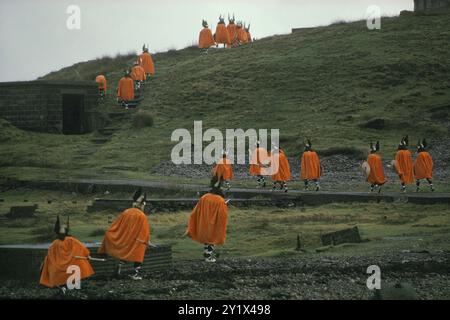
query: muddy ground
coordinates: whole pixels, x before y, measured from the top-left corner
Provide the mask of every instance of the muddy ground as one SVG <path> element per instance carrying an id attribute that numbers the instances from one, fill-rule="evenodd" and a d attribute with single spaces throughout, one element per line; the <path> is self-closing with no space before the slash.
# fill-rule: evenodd
<path id="1" fill-rule="evenodd" d="M 333 155 L 320 158 L 324 171 L 321 180 L 321 185 L 324 190 L 351 190 L 358 186 L 366 184 L 364 175 L 360 166 L 362 161 L 346 155 Z M 437 188 L 444 183 L 448 184 L 450 180 L 450 173 L 448 168 L 450 167 L 450 136 L 436 141 L 431 141 L 429 151 L 433 158 L 434 162 L 434 183 Z M 191 178 L 205 178 L 209 177 L 213 166 L 204 164 L 200 165 L 174 165 L 170 160 L 162 163 L 153 169 L 152 173 L 158 175 Z M 399 185 L 399 179 L 396 173 L 389 167 L 394 156 L 389 159 L 383 159 L 385 172 L 389 184 Z M 253 179 L 248 172 L 248 165 L 233 165 L 235 179 L 239 180 L 244 179 L 248 180 Z M 291 157 L 289 159 L 293 181 L 299 181 L 300 165 L 300 157 L 295 158 Z M 425 181 L 422 186 L 423 190 L 427 188 Z"/>
<path id="2" fill-rule="evenodd" d="M 283 258 L 245 259 L 227 258 L 212 264 L 201 261 L 185 261 L 174 264 L 171 270 L 144 275 L 143 281 L 134 281 L 125 277 L 120 279 L 108 279 L 104 278 L 90 279 L 82 282 L 82 290 L 69 291 L 64 297 L 57 289 L 47 289 L 35 284 L 7 281 L 0 282 L 0 298 L 30 299 L 370 299 L 374 298 L 374 291 L 369 290 L 366 285 L 368 276 L 366 267 L 377 264 L 381 270 L 381 295 L 387 298 L 450 299 L 450 252 L 403 252 L 386 252 L 381 255 L 357 257 L 324 255 L 311 257 L 310 255 Z M 402 289 L 391 289 L 396 283 L 401 283 Z"/>

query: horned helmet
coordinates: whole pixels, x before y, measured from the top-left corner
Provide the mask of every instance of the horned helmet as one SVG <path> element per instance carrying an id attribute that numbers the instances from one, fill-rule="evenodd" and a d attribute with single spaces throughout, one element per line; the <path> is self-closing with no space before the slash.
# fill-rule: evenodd
<path id="1" fill-rule="evenodd" d="M 142 52 L 147 52 L 148 54 L 149 50 L 149 47 L 147 43 L 147 47 L 144 43 L 142 50 L 144 51 Z"/>
<path id="2" fill-rule="evenodd" d="M 221 196 L 223 198 L 225 198 L 225 195 L 222 189 L 223 179 L 223 177 L 219 177 L 216 175 L 214 175 L 211 180 L 210 185 L 210 193 Z"/>
<path id="3" fill-rule="evenodd" d="M 378 140 L 374 146 L 373 142 L 370 142 L 370 153 L 372 154 L 378 152 L 380 148 L 380 144 Z"/>
<path id="4" fill-rule="evenodd" d="M 218 24 L 225 24 L 224 17 L 223 19 L 222 15 L 219 16 L 219 20 Z"/>
<path id="5" fill-rule="evenodd" d="M 250 30 L 250 22 L 246 28 L 244 23 L 244 27 L 246 31 L 247 32 L 251 31 Z"/>
<path id="6" fill-rule="evenodd" d="M 428 145 L 427 141 L 424 139 L 423 138 L 421 142 L 419 139 L 417 147 L 417 153 L 426 151 L 426 149 Z"/>
<path id="7" fill-rule="evenodd" d="M 310 140 L 311 139 L 307 139 L 304 143 L 305 144 L 304 151 L 312 151 L 312 144 Z"/>
<path id="8" fill-rule="evenodd" d="M 242 28 L 242 21 L 238 21 L 237 24 L 237 28 Z"/>
<path id="9" fill-rule="evenodd" d="M 131 69 L 126 69 L 124 73 L 124 76 L 127 77 L 131 77 Z"/>
<path id="10" fill-rule="evenodd" d="M 142 188 L 140 188 L 136 190 L 133 196 L 133 207 L 136 208 L 140 209 L 142 212 L 144 209 L 146 204 L 147 198 L 147 193 L 142 194 Z"/>
<path id="11" fill-rule="evenodd" d="M 208 28 L 209 27 L 207 21 L 206 20 L 202 20 L 202 25 L 204 28 Z"/>
<path id="12" fill-rule="evenodd" d="M 406 150 L 408 145 L 409 145 L 409 138 L 407 134 L 404 138 L 403 136 L 398 146 L 398 150 Z"/>
<path id="13" fill-rule="evenodd" d="M 233 12 L 233 16 L 231 19 L 229 14 L 228 13 L 228 18 L 229 24 L 234 24 L 235 22 L 235 16 Z"/>
<path id="14" fill-rule="evenodd" d="M 67 216 L 67 223 L 62 225 L 61 225 L 59 216 L 58 214 L 54 227 L 54 231 L 56 234 L 58 239 L 60 240 L 64 240 L 67 235 L 68 237 L 69 233 L 69 216 Z"/>

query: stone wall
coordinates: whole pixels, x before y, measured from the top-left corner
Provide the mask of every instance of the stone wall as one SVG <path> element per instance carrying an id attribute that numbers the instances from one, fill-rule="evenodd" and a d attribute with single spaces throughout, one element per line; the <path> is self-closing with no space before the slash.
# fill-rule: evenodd
<path id="1" fill-rule="evenodd" d="M 0 83 L 0 116 L 19 128 L 27 130 L 57 133 L 62 133 L 63 108 L 62 105 L 63 94 L 78 94 L 84 96 L 84 105 L 85 115 L 83 121 L 84 132 L 92 131 L 95 121 L 98 90 L 96 85 L 86 82 L 63 82 L 41 81 L 31 81 L 27 82 L 14 82 Z"/>

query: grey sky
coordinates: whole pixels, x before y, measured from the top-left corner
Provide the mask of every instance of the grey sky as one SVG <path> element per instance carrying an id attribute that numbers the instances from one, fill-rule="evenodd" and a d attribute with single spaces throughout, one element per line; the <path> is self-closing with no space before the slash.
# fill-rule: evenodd
<path id="1" fill-rule="evenodd" d="M 338 20 L 354 20 L 363 18 L 369 5 L 379 5 L 383 15 L 396 15 L 403 9 L 413 10 L 413 0 L 225 0 L 221 1 L 215 0 L 73 0 L 0 0 L 0 81 L 30 80 L 69 65 L 102 56 L 141 50 L 143 42 L 149 43 L 151 52 L 165 51 L 169 48 L 182 48 L 197 42 L 202 20 L 206 18 L 214 32 L 219 14 L 235 13 L 236 19 L 251 22 L 252 37 L 261 38 L 269 35 L 289 33 L 292 28 L 325 25 Z M 70 4 L 78 5 L 81 10 L 81 30 L 67 30 L 66 23 L 69 16 L 65 11 Z"/>

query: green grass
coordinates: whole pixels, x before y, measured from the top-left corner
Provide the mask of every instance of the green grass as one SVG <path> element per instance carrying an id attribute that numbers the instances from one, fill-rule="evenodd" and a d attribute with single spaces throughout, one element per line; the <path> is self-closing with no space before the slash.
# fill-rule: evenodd
<path id="1" fill-rule="evenodd" d="M 233 207 L 229 208 L 229 219 L 226 245 L 219 247 L 220 256 L 247 257 L 258 257 L 296 255 L 315 255 L 317 248 L 327 254 L 354 255 L 365 255 L 393 250 L 450 250 L 450 207 L 443 205 L 431 205 L 421 206 L 409 204 L 333 204 L 316 207 L 307 207 L 303 210 L 297 209 L 257 208 L 241 209 Z M 36 243 L 49 241 L 51 236 L 56 214 L 60 214 L 64 218 L 70 212 L 71 233 L 82 241 L 101 241 L 103 232 L 109 226 L 108 221 L 117 216 L 120 212 L 108 211 L 93 213 L 85 213 L 88 202 L 98 195 L 88 196 L 59 192 L 20 190 L 1 193 L 6 202 L 0 202 L 0 213 L 4 213 L 13 205 L 23 204 L 25 198 L 29 204 L 37 203 L 39 207 L 35 218 L 16 220 L 3 220 L 0 226 L 0 244 L 13 243 Z M 152 214 L 149 217 L 152 241 L 157 244 L 171 244 L 175 260 L 197 259 L 201 257 L 202 246 L 188 238 L 180 238 L 186 228 L 190 210 L 176 213 Z M 348 244 L 323 248 L 319 238 L 321 234 L 351 227 L 358 226 L 364 242 L 357 244 Z M 301 253 L 295 251 L 298 234 L 307 253 Z M 115 197 L 123 197 L 123 194 L 114 194 Z M 53 200 L 50 205 L 48 199 Z"/>
<path id="2" fill-rule="evenodd" d="M 193 47 L 154 55 L 156 75 L 150 82 L 150 89 L 139 108 L 152 113 L 154 121 L 153 127 L 136 128 L 130 123 L 121 123 L 122 130 L 115 134 L 110 142 L 98 148 L 94 154 L 82 159 L 77 157 L 82 151 L 94 147 L 90 140 L 96 133 L 82 136 L 69 136 L 23 132 L 0 122 L 0 175 L 9 176 L 90 177 L 95 176 L 152 178 L 151 169 L 162 161 L 169 160 L 173 144 L 170 140 L 171 132 L 178 128 L 192 129 L 194 120 L 203 120 L 203 128 L 279 128 L 281 135 L 281 144 L 289 156 L 299 156 L 302 150 L 302 142 L 305 137 L 311 137 L 316 148 L 324 154 L 343 153 L 358 159 L 364 156 L 369 141 L 381 140 L 381 156 L 391 159 L 401 136 L 409 133 L 412 143 L 423 137 L 434 139 L 447 134 L 450 94 L 450 41 L 450 15 L 435 16 L 385 18 L 381 30 L 369 31 L 363 22 L 333 25 L 294 34 L 269 37 L 246 46 L 229 50 L 211 50 L 206 56 Z M 125 66 L 131 64 L 135 57 L 131 55 L 84 62 L 48 75 L 43 79 L 60 80 L 91 80 L 94 73 L 106 71 L 110 96 L 101 108 L 112 111 L 117 107 L 112 94 Z M 386 119 L 383 130 L 365 128 L 364 123 L 375 118 Z M 133 171 L 108 171 L 103 168 L 125 164 L 133 166 Z"/>

